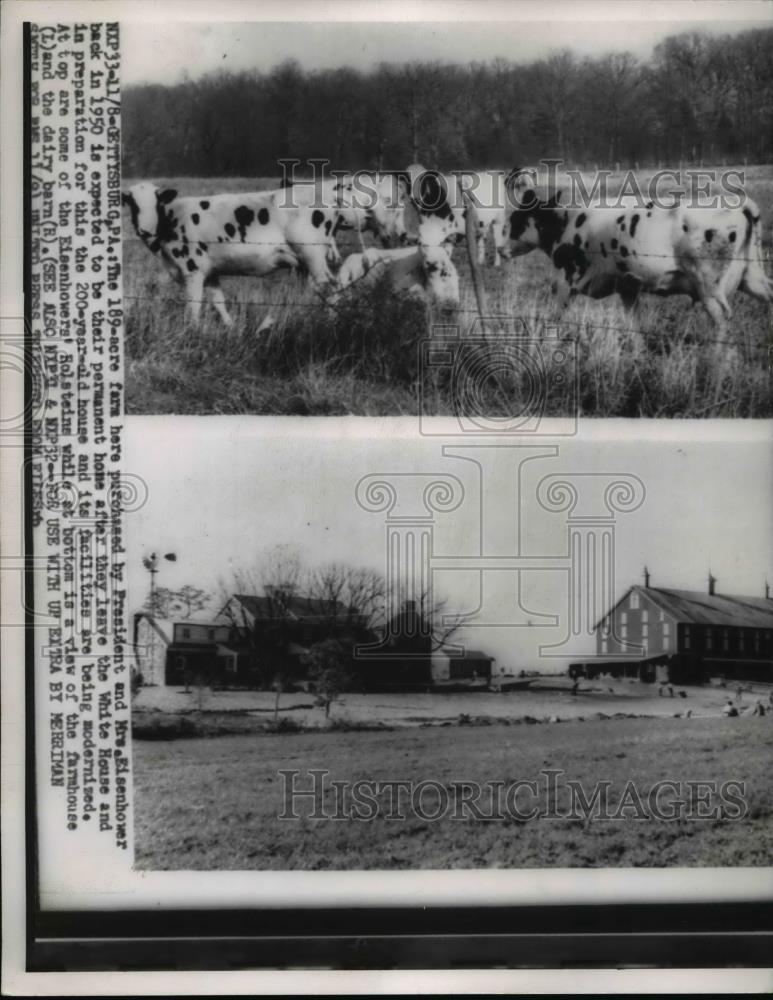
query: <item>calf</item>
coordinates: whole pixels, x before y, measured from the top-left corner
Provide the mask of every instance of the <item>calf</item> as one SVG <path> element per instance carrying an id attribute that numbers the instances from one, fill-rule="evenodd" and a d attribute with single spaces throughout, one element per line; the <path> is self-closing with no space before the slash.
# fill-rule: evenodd
<path id="1" fill-rule="evenodd" d="M 486 258 L 486 238 L 490 233 L 494 243 L 494 265 L 498 267 L 508 255 L 509 217 L 514 207 L 520 204 L 523 192 L 534 185 L 529 172 L 516 167 L 508 173 L 500 170 L 478 171 L 463 171 L 458 174 L 446 175 L 427 170 L 415 163 L 407 169 L 412 182 L 412 193 L 421 218 L 435 216 L 444 219 L 451 227 L 453 241 L 460 242 L 466 234 L 466 214 L 465 195 L 469 196 L 475 206 L 477 219 L 476 230 L 477 262 L 483 266 Z"/>
<path id="2" fill-rule="evenodd" d="M 303 268 L 315 283 L 324 285 L 335 281 L 325 261 L 338 219 L 334 210 L 305 208 L 289 209 L 277 205 L 270 194 L 226 194 L 201 197 L 178 197 L 177 192 L 144 182 L 133 186 L 121 199 L 128 206 L 135 232 L 173 278 L 184 286 L 190 317 L 197 323 L 205 289 L 211 293 L 213 304 L 225 325 L 232 324 L 218 280 L 223 275 L 264 276 L 280 268 Z"/>
<path id="3" fill-rule="evenodd" d="M 449 251 L 440 244 L 449 236 L 447 227 L 434 221 L 421 227 L 419 244 L 415 247 L 393 248 L 373 248 L 348 256 L 339 272 L 338 279 L 343 290 L 367 278 L 371 282 L 376 275 L 387 274 L 395 291 L 411 294 L 426 294 L 445 307 L 459 306 L 459 280 L 457 271 L 451 259 Z"/>
<path id="4" fill-rule="evenodd" d="M 598 207 L 582 209 L 564 207 L 556 196 L 542 203 L 532 190 L 522 197 L 523 208 L 510 213 L 510 253 L 523 253 L 539 247 L 550 257 L 558 274 L 557 291 L 563 306 L 573 293 L 599 298 L 618 292 L 627 308 L 632 308 L 642 290 L 661 295 L 686 294 L 702 304 L 717 327 L 732 315 L 728 297 L 739 288 L 766 302 L 773 302 L 773 284 L 764 272 L 761 255 L 760 215 L 756 204 L 748 198 L 741 208 L 656 207 L 652 202 L 621 208 Z"/>

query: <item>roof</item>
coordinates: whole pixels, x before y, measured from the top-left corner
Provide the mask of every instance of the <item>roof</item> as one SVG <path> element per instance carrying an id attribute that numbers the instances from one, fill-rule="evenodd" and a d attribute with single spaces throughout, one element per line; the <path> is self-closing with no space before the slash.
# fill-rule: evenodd
<path id="1" fill-rule="evenodd" d="M 733 627 L 773 628 L 773 598 L 741 596 L 656 588 L 647 588 L 636 586 L 631 589 L 640 592 L 655 603 L 658 607 L 678 621 L 686 623 Z"/>
<path id="2" fill-rule="evenodd" d="M 336 601 L 296 596 L 291 596 L 287 602 L 286 609 L 289 616 L 300 619 L 323 619 L 335 616 L 345 616 L 356 613 L 355 609 L 349 608 L 341 602 Z M 276 618 L 276 600 L 265 596 L 235 594 L 233 599 L 239 601 L 248 612 L 255 618 Z"/>

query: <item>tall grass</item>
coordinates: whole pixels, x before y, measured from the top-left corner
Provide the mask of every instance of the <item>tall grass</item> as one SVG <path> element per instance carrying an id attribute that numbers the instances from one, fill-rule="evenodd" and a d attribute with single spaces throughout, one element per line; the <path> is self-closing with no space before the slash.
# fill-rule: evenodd
<path id="1" fill-rule="evenodd" d="M 539 251 L 484 272 L 489 315 L 506 319 L 480 328 L 465 249 L 454 250 L 462 291 L 460 309 L 443 313 L 415 299 L 396 296 L 385 279 L 345 293 L 334 307 L 327 306 L 302 278 L 284 273 L 261 279 L 232 278 L 221 281 L 235 326 L 226 330 L 210 305 L 204 305 L 199 328 L 186 323 L 182 289 L 162 276 L 154 259 L 134 235 L 125 219 L 125 271 L 127 407 L 131 413 L 206 413 L 412 415 L 454 413 L 459 403 L 459 381 L 451 367 L 421 365 L 432 329 L 442 325 L 445 338 L 458 329 L 463 350 L 496 356 L 512 334 L 514 316 L 522 320 L 530 334 L 520 349 L 524 368 L 501 366 L 476 384 L 475 407 L 496 417 L 517 414 L 533 395 L 536 365 L 548 360 L 544 412 L 553 416 L 577 408 L 581 415 L 604 417 L 773 417 L 770 353 L 773 343 L 770 307 L 738 292 L 733 301 L 734 317 L 720 339 L 700 306 L 692 307 L 686 297 L 643 297 L 635 313 L 626 314 L 616 296 L 600 302 L 579 298 L 561 313 L 552 294 L 553 267 Z M 231 190 L 255 190 L 272 186 L 272 179 L 184 179 L 170 183 L 183 194 Z M 552 379 L 550 361 L 556 333 L 577 356 L 577 380 Z M 746 186 L 763 209 L 764 233 L 768 233 L 773 170 Z M 358 248 L 346 234 L 338 243 L 344 254 Z M 261 329 L 268 315 L 273 323 Z"/>

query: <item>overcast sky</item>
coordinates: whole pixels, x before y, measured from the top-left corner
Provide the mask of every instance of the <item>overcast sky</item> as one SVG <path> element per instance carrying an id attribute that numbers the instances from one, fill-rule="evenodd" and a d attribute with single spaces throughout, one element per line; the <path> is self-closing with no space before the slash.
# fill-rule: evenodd
<path id="1" fill-rule="evenodd" d="M 381 22 L 323 21 L 324 15 L 346 17 L 342 4 L 313 6 L 312 20 L 293 23 L 303 6 L 275 4 L 206 5 L 207 17 L 203 23 L 183 20 L 200 16 L 203 7 L 194 0 L 182 9 L 183 21 L 162 20 L 163 3 L 156 5 L 157 21 L 132 21 L 130 7 L 122 24 L 122 73 L 124 86 L 143 82 L 176 83 L 186 74 L 193 79 L 218 69 L 267 71 L 290 57 L 309 70 L 347 65 L 366 71 L 381 61 L 439 60 L 464 64 L 498 57 L 525 63 L 567 46 L 581 55 L 597 55 L 610 51 L 628 50 L 645 59 L 665 36 L 688 30 L 732 33 L 773 23 L 773 5 L 765 2 L 714 2 L 627 4 L 549 4 L 515 3 L 497 8 L 485 3 L 468 4 L 458 11 L 465 21 L 435 20 L 434 15 L 448 18 L 449 3 L 407 5 L 412 22 L 388 22 L 407 8 L 387 3 L 375 8 L 367 3 L 351 9 L 353 17 L 374 17 Z M 286 22 L 250 21 L 257 16 L 272 16 L 289 18 Z M 213 11 L 219 17 L 236 16 L 244 20 L 211 23 Z"/>
<path id="2" fill-rule="evenodd" d="M 309 567 L 333 561 L 385 570 L 385 527 L 383 515 L 363 511 L 354 498 L 356 483 L 370 473 L 445 473 L 458 477 L 464 488 L 464 501 L 455 512 L 435 515 L 436 555 L 469 556 L 478 554 L 481 508 L 476 465 L 441 454 L 443 441 L 418 436 L 415 421 L 204 418 L 132 417 L 127 422 L 125 471 L 143 476 L 150 492 L 145 508 L 127 517 L 130 612 L 141 606 L 149 589 L 141 558 L 150 552 L 176 552 L 177 563 L 162 562 L 157 584 L 173 588 L 189 583 L 213 592 L 239 568 L 256 568 L 266 550 L 279 543 L 294 546 Z M 525 481 L 526 502 L 520 509 L 525 555 L 564 555 L 567 536 L 565 514 L 547 513 L 533 499 L 538 481 L 550 473 L 632 473 L 644 482 L 647 497 L 637 512 L 617 515 L 616 597 L 640 579 L 645 562 L 656 586 L 703 590 L 710 563 L 721 592 L 762 596 L 766 576 L 773 582 L 773 538 L 769 501 L 773 484 L 770 424 L 730 421 L 723 423 L 585 421 L 584 439 L 550 440 L 561 448 L 557 457 L 531 461 Z M 538 645 L 561 641 L 560 628 L 468 628 L 463 641 L 497 656 L 498 665 L 514 669 L 536 666 Z M 511 492 L 510 458 L 501 452 L 487 474 L 487 554 L 513 552 L 518 507 Z M 558 571 L 526 573 L 522 595 L 530 617 L 558 614 L 566 625 L 567 577 Z M 454 612 L 472 612 L 480 599 L 478 575 L 450 570 L 437 575 L 435 585 Z M 504 622 L 512 621 L 514 578 L 508 571 L 488 577 L 490 605 Z M 710 429 L 720 439 L 700 444 L 689 439 Z M 558 660 L 552 666 L 564 670 L 567 661 Z"/>

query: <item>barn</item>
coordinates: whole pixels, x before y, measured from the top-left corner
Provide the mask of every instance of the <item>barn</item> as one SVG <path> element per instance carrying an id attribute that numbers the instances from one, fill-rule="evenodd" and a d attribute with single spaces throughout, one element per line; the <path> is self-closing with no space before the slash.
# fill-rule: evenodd
<path id="1" fill-rule="evenodd" d="M 571 665 L 570 672 L 573 676 L 607 673 L 622 676 L 634 676 L 648 682 L 703 683 L 713 677 L 742 680 L 773 682 L 773 600 L 766 584 L 765 596 L 755 597 L 717 593 L 715 578 L 710 575 L 706 592 L 650 587 L 649 573 L 645 572 L 645 586 L 633 585 L 595 627 L 596 659 L 589 663 Z"/>

